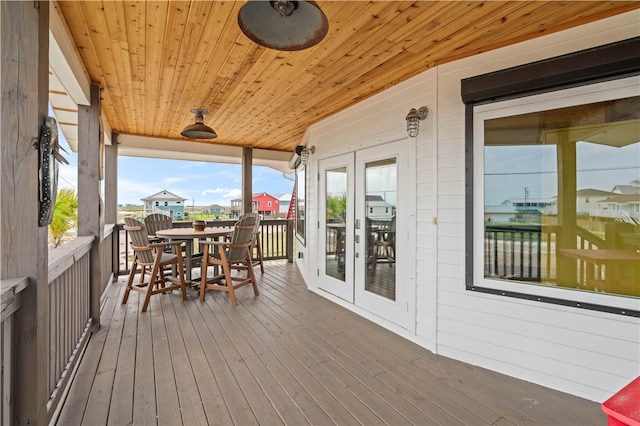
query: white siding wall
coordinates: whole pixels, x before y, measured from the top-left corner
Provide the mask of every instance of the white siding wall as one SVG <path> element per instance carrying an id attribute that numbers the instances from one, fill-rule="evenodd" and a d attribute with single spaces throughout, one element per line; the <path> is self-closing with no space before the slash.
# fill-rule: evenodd
<path id="1" fill-rule="evenodd" d="M 415 335 L 406 336 L 437 353 L 597 401 L 602 401 L 640 374 L 640 320 L 621 316 L 466 291 L 464 282 L 465 176 L 464 106 L 459 95 L 461 79 L 637 36 L 640 31 L 640 12 L 635 11 L 623 15 L 440 66 L 360 103 L 310 128 L 307 144 L 317 146 L 310 168 L 311 184 L 307 191 L 309 227 L 305 274 L 309 288 L 316 288 L 316 257 L 313 241 L 317 241 L 317 177 L 316 160 L 406 137 L 404 118 L 410 108 L 425 105 L 431 110 L 417 138 L 416 179 L 418 233 L 417 238 Z M 437 217 L 437 226 L 431 222 Z"/>

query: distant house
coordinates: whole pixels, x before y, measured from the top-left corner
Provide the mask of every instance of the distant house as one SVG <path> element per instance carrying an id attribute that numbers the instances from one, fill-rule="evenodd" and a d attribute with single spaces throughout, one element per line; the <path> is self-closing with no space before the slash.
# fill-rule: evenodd
<path id="1" fill-rule="evenodd" d="M 395 215 L 395 206 L 389 203 L 382 198 L 382 196 L 376 195 L 366 195 L 366 214 L 367 218 L 376 220 L 380 220 L 389 219 Z"/>
<path id="2" fill-rule="evenodd" d="M 142 198 L 144 209 L 144 215 L 155 213 L 163 213 L 169 215 L 174 220 L 180 220 L 184 219 L 185 210 L 184 209 L 184 204 L 187 199 L 178 196 L 166 190 L 164 190 L 145 198 Z"/>
<path id="3" fill-rule="evenodd" d="M 290 193 L 284 193 L 286 194 L 282 194 L 277 197 L 279 201 L 280 205 L 279 212 L 283 217 L 287 215 L 291 201 L 292 194 Z"/>
<path id="4" fill-rule="evenodd" d="M 640 194 L 640 179 L 636 179 L 626 185 L 616 185 L 612 190 L 613 193 L 625 195 L 636 194 Z"/>
<path id="5" fill-rule="evenodd" d="M 577 203 L 576 208 L 578 214 L 587 214 L 590 216 L 601 216 L 602 214 L 600 202 L 612 196 L 617 195 L 613 192 L 605 191 L 594 189 L 581 189 L 576 192 L 577 199 L 576 202 Z"/>
<path id="6" fill-rule="evenodd" d="M 607 191 L 589 188 L 576 191 L 576 211 L 578 215 L 584 215 L 594 218 L 595 217 L 621 219 L 628 222 L 630 218 L 637 222 L 640 222 L 640 179 L 637 179 L 625 185 L 615 185 L 611 191 Z M 546 214 L 557 215 L 557 202 L 548 203 L 546 208 L 540 210 Z M 515 207 L 521 205 L 518 203 L 510 203 Z"/>
<path id="7" fill-rule="evenodd" d="M 484 207 L 484 222 L 512 222 L 516 220 L 516 216 L 517 212 L 514 208 L 508 205 L 489 205 Z"/>
<path id="8" fill-rule="evenodd" d="M 551 205 L 553 203 L 551 201 L 539 199 L 517 199 L 512 199 L 506 200 L 501 204 L 511 207 L 520 213 L 535 214 L 539 214 Z"/>
<path id="9" fill-rule="evenodd" d="M 599 204 L 599 208 L 601 212 L 601 216 L 617 218 L 628 221 L 629 218 L 633 219 L 636 223 L 640 223 L 640 193 L 633 194 L 615 194 L 600 201 Z"/>
<path id="10" fill-rule="evenodd" d="M 213 204 L 202 208 L 203 213 L 209 214 L 222 215 L 227 215 L 229 214 L 231 209 L 228 207 L 222 206 L 217 204 Z"/>
<path id="11" fill-rule="evenodd" d="M 258 213 L 264 217 L 275 217 L 280 209 L 280 204 L 279 199 L 267 193 L 256 193 L 252 195 L 252 211 Z M 242 198 L 231 200 L 231 214 L 237 216 L 241 215 L 242 209 Z"/>

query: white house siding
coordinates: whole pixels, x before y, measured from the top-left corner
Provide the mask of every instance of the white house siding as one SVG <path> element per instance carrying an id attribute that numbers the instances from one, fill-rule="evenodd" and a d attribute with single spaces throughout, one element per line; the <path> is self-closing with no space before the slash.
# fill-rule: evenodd
<path id="1" fill-rule="evenodd" d="M 465 132 L 464 109 L 460 94 L 461 79 L 638 36 L 640 31 L 640 12 L 635 11 L 619 16 L 443 65 L 428 71 L 358 104 L 309 128 L 307 144 L 317 146 L 311 162 L 313 172 L 307 192 L 309 221 L 308 241 L 317 241 L 317 160 L 406 137 L 404 117 L 411 107 L 429 106 L 429 117 L 421 123 L 416 148 L 416 171 L 417 217 L 415 325 L 407 330 L 395 330 L 437 353 L 597 401 L 603 401 L 640 373 L 640 320 L 624 316 L 465 291 Z M 318 253 L 306 252 L 306 264 L 300 264 L 310 289 L 317 289 L 316 266 Z M 315 244 L 309 244 L 307 250 L 315 250 Z"/>
<path id="2" fill-rule="evenodd" d="M 460 98 L 460 83 L 461 79 L 584 49 L 639 35 L 640 12 L 635 11 L 628 14 L 476 56 L 438 67 L 438 169 L 439 183 L 437 196 L 439 200 L 438 254 L 437 349 L 438 353 L 601 402 L 640 373 L 640 321 L 619 316 L 470 292 L 464 289 L 464 249 L 463 245 L 464 213 L 464 108 Z M 455 217 L 443 227 L 445 205 L 450 206 L 448 217 Z M 444 249 L 443 242 L 451 238 L 460 244 L 457 250 L 450 242 Z M 450 191 L 441 191 L 445 184 Z"/>

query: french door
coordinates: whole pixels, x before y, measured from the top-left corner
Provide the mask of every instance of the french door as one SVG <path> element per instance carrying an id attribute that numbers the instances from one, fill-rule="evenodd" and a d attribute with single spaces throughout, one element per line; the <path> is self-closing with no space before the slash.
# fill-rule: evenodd
<path id="1" fill-rule="evenodd" d="M 319 161 L 320 178 L 319 183 L 319 239 L 321 249 L 319 259 L 319 287 L 328 292 L 389 321 L 404 327 L 408 326 L 408 300 L 414 289 L 415 254 L 413 248 L 415 244 L 415 192 L 412 179 L 414 175 L 413 140 L 403 140 Z"/>

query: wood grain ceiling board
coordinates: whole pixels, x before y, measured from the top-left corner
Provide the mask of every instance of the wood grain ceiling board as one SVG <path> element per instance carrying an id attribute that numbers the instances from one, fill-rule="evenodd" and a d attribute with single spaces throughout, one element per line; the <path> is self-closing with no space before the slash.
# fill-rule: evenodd
<path id="1" fill-rule="evenodd" d="M 295 52 L 280 52 L 257 45 L 244 36 L 237 25 L 237 14 L 245 1 L 61 1 L 54 3 L 64 18 L 92 81 L 102 87 L 102 104 L 105 115 L 115 133 L 178 139 L 181 128 L 193 122 L 192 107 L 210 110 L 204 122 L 215 129 L 219 137 L 207 143 L 290 151 L 299 143 L 308 126 L 434 66 L 634 9 L 640 8 L 639 1 L 325 1 L 318 2 L 330 22 L 328 36 L 315 47 Z"/>

